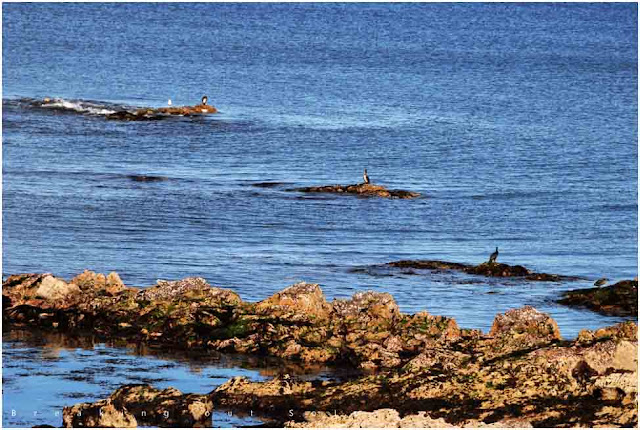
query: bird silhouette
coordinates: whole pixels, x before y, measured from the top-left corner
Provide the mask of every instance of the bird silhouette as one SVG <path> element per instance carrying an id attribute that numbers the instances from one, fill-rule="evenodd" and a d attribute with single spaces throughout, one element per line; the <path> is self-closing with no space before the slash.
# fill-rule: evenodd
<path id="1" fill-rule="evenodd" d="M 365 184 L 369 184 L 370 183 L 370 179 L 367 173 L 367 169 L 365 167 L 363 175 L 364 182 Z"/>
<path id="2" fill-rule="evenodd" d="M 494 251 L 490 256 L 488 261 L 491 265 L 491 263 L 495 263 L 497 258 L 499 254 L 498 249 L 498 247 L 496 247 L 495 253 Z"/>

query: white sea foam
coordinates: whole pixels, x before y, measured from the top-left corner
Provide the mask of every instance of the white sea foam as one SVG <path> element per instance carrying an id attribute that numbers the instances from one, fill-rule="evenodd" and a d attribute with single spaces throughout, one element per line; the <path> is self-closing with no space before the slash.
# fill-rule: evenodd
<path id="1" fill-rule="evenodd" d="M 80 113 L 94 115 L 107 115 L 115 113 L 117 110 L 109 109 L 107 106 L 89 102 L 78 100 L 73 101 L 62 99 L 52 99 L 52 100 L 43 102 L 41 106 L 45 108 L 53 108 L 74 111 Z"/>

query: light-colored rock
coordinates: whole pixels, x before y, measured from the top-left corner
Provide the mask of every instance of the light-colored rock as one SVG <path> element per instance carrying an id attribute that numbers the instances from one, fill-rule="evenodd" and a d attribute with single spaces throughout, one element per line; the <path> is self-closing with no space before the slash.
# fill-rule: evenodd
<path id="1" fill-rule="evenodd" d="M 347 415 L 331 414 L 324 412 L 305 412 L 304 415 L 305 422 L 300 422 L 290 421 L 284 424 L 286 427 L 297 428 L 449 428 L 453 426 L 442 419 L 432 419 L 424 412 L 400 418 L 400 414 L 394 409 L 380 409 L 371 412 L 357 411 Z"/>
<path id="2" fill-rule="evenodd" d="M 138 424 L 134 416 L 125 410 L 120 410 L 116 409 L 109 399 L 90 404 L 86 403 L 77 404 L 63 409 L 63 427 L 67 428 L 80 427 L 84 427 L 91 428 L 95 427 L 106 428 L 130 428 L 137 427 Z"/>
<path id="3" fill-rule="evenodd" d="M 78 286 L 74 283 L 69 284 L 50 275 L 44 278 L 41 283 L 36 292 L 36 296 L 51 301 L 64 299 L 68 296 L 81 293 L 81 292 Z"/>
<path id="4" fill-rule="evenodd" d="M 326 319 L 329 313 L 330 308 L 319 285 L 302 282 L 293 285 L 256 304 L 256 311 L 261 314 L 267 313 L 276 315 L 289 314 L 297 316 L 301 319 Z"/>

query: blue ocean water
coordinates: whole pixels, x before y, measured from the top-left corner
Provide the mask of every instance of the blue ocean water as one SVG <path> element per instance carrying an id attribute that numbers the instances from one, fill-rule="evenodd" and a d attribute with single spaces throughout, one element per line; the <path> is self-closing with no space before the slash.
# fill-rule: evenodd
<path id="1" fill-rule="evenodd" d="M 554 316 L 564 337 L 574 337 L 580 329 L 600 327 L 621 320 L 556 305 L 553 301 L 566 289 L 590 286 L 596 278 L 629 279 L 637 276 L 638 224 L 637 4 L 313 4 L 3 4 L 3 146 L 3 277 L 20 272 L 50 272 L 67 279 L 87 268 L 101 272 L 117 271 L 127 285 L 148 286 L 157 280 L 201 276 L 214 285 L 232 288 L 246 300 L 259 300 L 299 280 L 319 283 L 329 300 L 369 289 L 392 293 L 404 311 L 453 316 L 462 327 L 488 329 L 496 313 L 529 304 Z M 523 265 L 537 271 L 585 277 L 579 282 L 535 283 L 464 276 L 456 273 L 422 274 L 390 273 L 378 276 L 352 269 L 402 259 L 436 259 L 472 263 L 484 262 L 497 245 L 502 262 Z M 109 122 L 101 113 L 114 105 L 158 106 L 196 104 L 204 93 L 221 112 L 215 116 L 142 122 Z M 421 192 L 425 198 L 408 201 L 302 194 L 286 190 L 298 186 L 359 182 L 366 166 L 374 183 Z M 31 101 L 45 97 L 64 98 L 59 109 L 38 108 Z M 142 183 L 131 178 L 136 175 L 159 176 L 165 180 Z"/>

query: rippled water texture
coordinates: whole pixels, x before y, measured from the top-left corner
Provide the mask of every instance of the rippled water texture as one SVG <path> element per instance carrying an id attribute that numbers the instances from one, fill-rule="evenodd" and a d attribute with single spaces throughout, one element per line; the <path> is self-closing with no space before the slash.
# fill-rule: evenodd
<path id="1" fill-rule="evenodd" d="M 101 272 L 118 271 L 126 285 L 146 286 L 162 279 L 202 276 L 214 285 L 235 289 L 245 300 L 259 300 L 299 280 L 319 283 L 329 299 L 368 289 L 392 293 L 404 312 L 424 311 L 454 317 L 462 327 L 488 329 L 496 313 L 528 304 L 553 315 L 565 337 L 620 320 L 581 310 L 571 310 L 553 303 L 562 290 L 590 286 L 596 278 L 629 279 L 637 276 L 637 4 L 3 4 L 3 276 L 20 272 L 51 272 L 67 279 L 87 268 Z M 400 271 L 386 273 L 351 270 L 399 259 L 436 259 L 477 264 L 485 259 L 499 245 L 499 262 L 523 265 L 535 271 L 585 277 L 578 282 L 540 283 L 472 277 L 453 272 L 412 274 Z M 425 197 L 414 200 L 369 199 L 288 192 L 290 187 L 359 182 L 364 166 L 375 184 L 421 192 Z M 123 106 L 155 106 L 196 104 L 204 93 L 221 112 L 214 116 L 124 123 L 105 119 L 105 112 Z M 30 347 L 5 341 L 4 365 L 30 362 L 19 354 L 25 348 L 49 355 L 47 346 Z M 27 395 L 6 386 L 5 405 L 29 397 L 33 386 L 18 382 Z M 60 98 L 60 107 L 47 109 L 32 104 L 44 97 Z M 71 369 L 80 369 L 75 352 L 61 352 Z M 38 388 L 39 392 L 82 392 L 70 382 L 70 388 Z M 55 405 L 70 404 L 77 400 L 54 396 Z M 104 385 L 94 398 L 105 395 L 113 386 Z"/>

